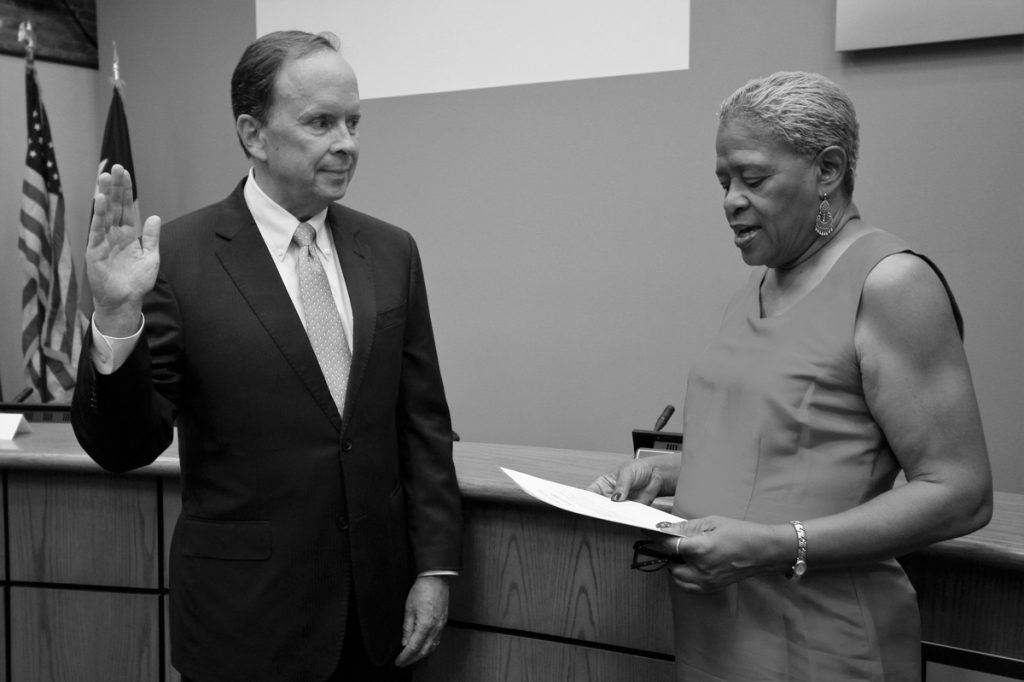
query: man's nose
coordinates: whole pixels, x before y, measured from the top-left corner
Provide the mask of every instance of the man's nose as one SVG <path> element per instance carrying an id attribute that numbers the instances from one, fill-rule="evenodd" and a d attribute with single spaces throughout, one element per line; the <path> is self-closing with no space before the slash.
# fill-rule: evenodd
<path id="1" fill-rule="evenodd" d="M 358 148 L 358 141 L 354 133 L 344 124 L 342 124 L 336 127 L 331 147 L 332 151 L 337 154 L 353 154 Z"/>

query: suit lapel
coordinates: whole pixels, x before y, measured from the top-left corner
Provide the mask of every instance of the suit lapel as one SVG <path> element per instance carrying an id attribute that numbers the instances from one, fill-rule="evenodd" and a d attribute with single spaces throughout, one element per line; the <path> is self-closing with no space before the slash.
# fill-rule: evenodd
<path id="1" fill-rule="evenodd" d="M 296 373 L 325 413 L 340 431 L 342 422 L 304 328 L 263 239 L 245 204 L 239 187 L 227 202 L 231 215 L 218 230 L 218 235 L 226 240 L 217 250 L 217 256 L 228 274 L 283 356 Z"/>
<path id="2" fill-rule="evenodd" d="M 353 355 L 346 396 L 344 422 L 347 426 L 364 378 L 376 324 L 376 305 L 373 282 L 372 255 L 369 246 L 359 239 L 359 227 L 336 205 L 332 204 L 328 212 L 327 223 L 331 230 L 353 312 Z"/>

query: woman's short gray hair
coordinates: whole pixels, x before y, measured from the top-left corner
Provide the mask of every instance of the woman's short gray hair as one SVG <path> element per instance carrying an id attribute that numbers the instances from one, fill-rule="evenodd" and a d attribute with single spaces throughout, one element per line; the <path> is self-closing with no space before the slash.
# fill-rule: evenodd
<path id="1" fill-rule="evenodd" d="M 760 123 L 768 133 L 787 145 L 802 157 L 813 158 L 824 148 L 835 145 L 847 152 L 848 168 L 842 183 L 848 194 L 852 196 L 859 146 L 859 128 L 853 104 L 847 94 L 832 81 L 818 74 L 803 72 L 777 72 L 767 77 L 751 80 L 728 97 L 720 106 L 718 114 L 720 126 L 736 120 Z"/>

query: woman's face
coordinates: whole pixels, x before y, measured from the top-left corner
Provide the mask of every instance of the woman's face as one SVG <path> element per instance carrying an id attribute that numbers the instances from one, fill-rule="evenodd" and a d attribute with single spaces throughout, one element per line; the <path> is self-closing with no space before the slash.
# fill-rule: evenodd
<path id="1" fill-rule="evenodd" d="M 797 155 L 787 146 L 775 140 L 756 123 L 734 120 L 719 127 L 716 140 L 716 174 L 725 192 L 723 204 L 727 220 L 734 233 L 734 241 L 747 264 L 779 267 L 795 261 L 815 241 L 814 222 L 820 199 L 817 192 L 818 171 L 814 161 Z"/>

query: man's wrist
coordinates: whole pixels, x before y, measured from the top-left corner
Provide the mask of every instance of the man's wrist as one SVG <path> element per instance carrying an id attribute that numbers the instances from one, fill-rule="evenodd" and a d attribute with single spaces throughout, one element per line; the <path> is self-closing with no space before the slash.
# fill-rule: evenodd
<path id="1" fill-rule="evenodd" d="M 92 362 L 98 373 L 102 375 L 107 375 L 111 374 L 122 366 L 136 346 L 141 336 L 144 323 L 144 318 L 140 315 L 136 328 L 132 333 L 122 337 L 107 335 L 101 331 L 96 319 L 96 314 L 94 312 L 90 331 L 93 341 L 91 355 Z"/>
<path id="2" fill-rule="evenodd" d="M 141 325 L 142 313 L 141 305 L 133 304 L 129 304 L 108 309 L 95 307 L 93 317 L 93 323 L 97 331 L 105 336 L 113 338 L 127 338 L 137 333 Z"/>
<path id="3" fill-rule="evenodd" d="M 416 577 L 434 577 L 449 578 L 458 576 L 458 572 L 450 570 L 429 570 L 418 573 Z"/>

